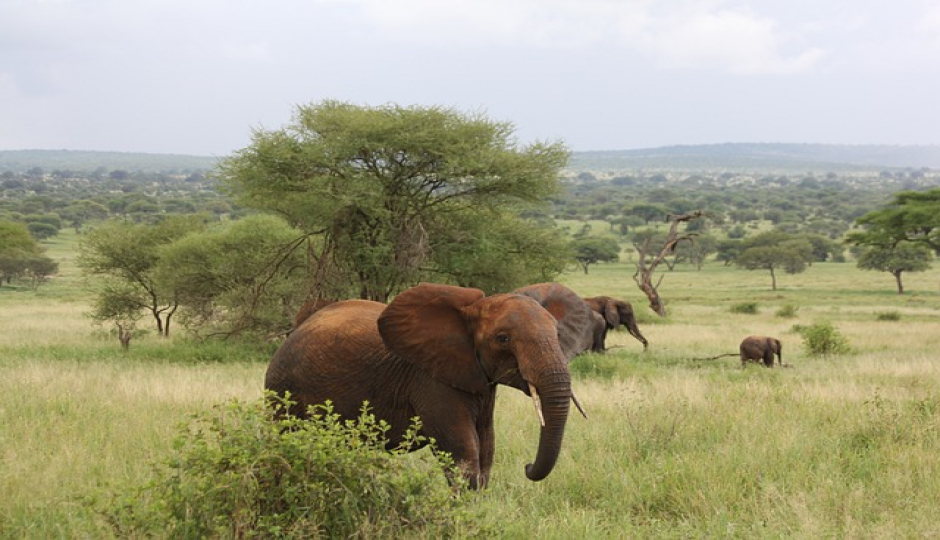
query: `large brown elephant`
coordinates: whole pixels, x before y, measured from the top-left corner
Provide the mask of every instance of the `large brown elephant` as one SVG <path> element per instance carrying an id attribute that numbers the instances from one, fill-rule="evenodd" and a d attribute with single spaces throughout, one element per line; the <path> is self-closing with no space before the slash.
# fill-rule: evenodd
<path id="1" fill-rule="evenodd" d="M 747 361 L 751 360 L 759 362 L 763 362 L 766 367 L 773 367 L 775 354 L 779 363 L 782 367 L 782 346 L 780 340 L 769 336 L 764 336 L 752 335 L 744 339 L 739 346 L 742 369 Z"/>
<path id="2" fill-rule="evenodd" d="M 629 333 L 643 344 L 644 351 L 648 348 L 648 340 L 643 336 L 638 327 L 632 306 L 627 302 L 606 296 L 597 296 L 583 299 L 592 310 L 600 315 L 603 321 L 603 328 L 594 334 L 599 335 L 599 342 L 595 343 L 594 350 L 606 350 L 605 344 L 607 332 L 622 325 L 627 328 Z"/>
<path id="3" fill-rule="evenodd" d="M 494 457 L 494 408 L 497 384 L 511 386 L 531 395 L 543 420 L 536 459 L 525 468 L 527 477 L 536 482 L 550 474 L 559 454 L 572 397 L 569 371 L 558 341 L 556 320 L 534 300 L 521 294 L 498 294 L 486 298 L 481 290 L 434 284 L 422 284 L 400 293 L 389 305 L 363 300 L 336 301 L 309 316 L 285 341 L 270 361 L 264 387 L 298 402 L 293 412 L 302 416 L 309 406 L 331 400 L 335 411 L 346 418 L 355 418 L 366 399 L 376 417 L 389 422 L 389 447 L 398 445 L 413 416 L 421 417 L 423 435 L 436 439 L 438 449 L 451 454 L 474 489 L 487 484 Z"/>
<path id="4" fill-rule="evenodd" d="M 528 296 L 534 299 L 558 320 L 558 336 L 561 348 L 567 361 L 587 350 L 596 350 L 596 344 L 598 340 L 598 329 L 603 327 L 603 322 L 597 314 L 593 312 L 586 302 L 572 290 L 559 283 L 550 282 L 536 284 L 516 289 L 514 292 Z"/>

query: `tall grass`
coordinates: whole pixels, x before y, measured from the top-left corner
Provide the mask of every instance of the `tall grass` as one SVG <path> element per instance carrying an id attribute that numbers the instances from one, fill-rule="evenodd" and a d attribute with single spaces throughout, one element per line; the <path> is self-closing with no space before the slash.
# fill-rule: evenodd
<path id="1" fill-rule="evenodd" d="M 647 352 L 624 331 L 610 333 L 606 355 L 588 354 L 573 361 L 574 387 L 590 418 L 572 414 L 556 470 L 541 483 L 526 481 L 523 470 L 535 455 L 539 427 L 530 400 L 515 390 L 501 387 L 496 410 L 497 450 L 490 488 L 470 499 L 506 538 L 914 538 L 940 535 L 940 364 L 935 360 L 940 346 L 940 270 L 910 275 L 907 296 L 894 294 L 889 276 L 855 270 L 851 265 L 816 264 L 802 274 L 782 276 L 778 291 L 770 291 L 769 276 L 713 265 L 667 273 L 660 291 L 670 307 L 667 320 L 651 315 L 623 263 L 592 266 L 589 276 L 574 272 L 563 279 L 582 295 L 606 294 L 631 301 L 651 346 Z M 198 346 L 181 339 L 140 338 L 127 353 L 82 317 L 88 298 L 58 293 L 52 283 L 47 294 L 0 290 L 0 496 L 0 538 L 114 538 L 99 505 L 111 494 L 138 486 L 153 476 L 152 464 L 168 455 L 175 431 L 190 415 L 231 399 L 258 399 L 270 350 L 251 350 L 232 344 Z M 748 333 L 780 337 L 788 369 L 741 366 L 736 357 L 706 359 L 733 352 Z M 808 356 L 794 327 L 825 319 L 838 327 L 853 352 L 824 358 Z M 729 306 L 750 300 L 761 304 L 759 314 L 732 314 Z M 901 314 L 903 323 L 879 320 L 873 314 L 889 311 Z M 776 317 L 774 311 L 787 304 L 798 308 L 792 318 Z"/>

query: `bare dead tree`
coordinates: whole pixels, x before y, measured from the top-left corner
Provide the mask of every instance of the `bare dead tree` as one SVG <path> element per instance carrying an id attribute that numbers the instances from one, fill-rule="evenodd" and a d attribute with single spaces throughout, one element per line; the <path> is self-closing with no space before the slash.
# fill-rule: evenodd
<path id="1" fill-rule="evenodd" d="M 648 298 L 650 308 L 661 317 L 666 317 L 666 306 L 657 292 L 664 275 L 660 275 L 655 285 L 652 282 L 653 275 L 659 265 L 664 262 L 667 256 L 674 254 L 677 245 L 683 241 L 692 241 L 696 233 L 679 233 L 678 228 L 680 223 L 687 222 L 703 217 L 703 213 L 699 210 L 691 213 L 675 215 L 671 214 L 667 216 L 670 227 L 665 242 L 661 247 L 653 246 L 652 240 L 648 239 L 641 244 L 635 243 L 633 244 L 638 253 L 637 269 L 633 277 L 638 286 Z"/>

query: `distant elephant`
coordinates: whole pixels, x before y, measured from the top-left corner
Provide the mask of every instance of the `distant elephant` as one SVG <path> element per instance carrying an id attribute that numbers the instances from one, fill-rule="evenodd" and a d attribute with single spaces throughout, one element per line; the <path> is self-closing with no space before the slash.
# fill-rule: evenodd
<path id="1" fill-rule="evenodd" d="M 744 339 L 740 345 L 740 354 L 742 369 L 748 360 L 763 362 L 766 367 L 773 367 L 774 363 L 774 356 L 776 355 L 779 363 L 782 367 L 782 346 L 780 340 L 772 337 L 752 335 Z"/>
<path id="2" fill-rule="evenodd" d="M 514 387 L 532 396 L 543 422 L 536 459 L 525 468 L 528 479 L 538 481 L 549 475 L 559 455 L 572 396 L 570 374 L 558 340 L 556 319 L 533 299 L 519 294 L 499 294 L 487 297 L 477 289 L 425 283 L 402 292 L 388 305 L 364 300 L 348 300 L 329 304 L 308 317 L 281 345 L 266 371 L 265 388 L 297 402 L 292 412 L 304 417 L 308 407 L 331 399 L 335 412 L 346 418 L 357 418 L 363 401 L 367 399 L 374 415 L 391 426 L 387 434 L 390 448 L 398 445 L 413 416 L 421 417 L 421 433 L 436 440 L 438 450 L 450 453 L 474 490 L 487 484 L 494 457 L 494 409 L 497 383 Z"/>
<path id="3" fill-rule="evenodd" d="M 607 332 L 622 325 L 626 327 L 629 333 L 643 344 L 644 351 L 648 348 L 648 340 L 643 336 L 638 327 L 632 306 L 627 302 L 606 296 L 597 296 L 584 299 L 588 306 L 595 312 L 601 315 L 605 326 L 595 333 L 599 336 L 599 342 L 595 343 L 594 350 L 602 351 L 606 349 L 605 341 Z"/>
<path id="4" fill-rule="evenodd" d="M 597 339 L 598 325 L 602 323 L 601 318 L 593 312 L 586 302 L 576 293 L 567 287 L 559 283 L 550 282 L 536 284 L 516 289 L 514 292 L 528 296 L 533 298 L 558 320 L 558 339 L 566 360 L 570 362 L 575 356 L 587 350 L 594 350 Z"/>

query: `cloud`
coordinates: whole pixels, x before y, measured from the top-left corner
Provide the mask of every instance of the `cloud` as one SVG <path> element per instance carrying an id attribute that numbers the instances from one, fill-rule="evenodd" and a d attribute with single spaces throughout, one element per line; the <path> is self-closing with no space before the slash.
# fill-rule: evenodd
<path id="1" fill-rule="evenodd" d="M 786 38 L 778 31 L 778 26 L 772 19 L 747 12 L 719 8 L 703 9 L 691 5 L 687 10 L 679 10 L 654 19 L 639 40 L 650 54 L 672 68 L 700 68 L 721 69 L 734 73 L 791 73 L 813 68 L 824 55 L 823 49 L 816 47 L 798 49 L 792 53 L 785 53 Z"/>
<path id="2" fill-rule="evenodd" d="M 443 4 L 438 0 L 410 0 L 391 2 L 384 0 L 349 0 L 361 8 L 373 25 L 390 36 L 418 43 L 484 48 L 523 48 L 541 50 L 591 51 L 616 57 L 639 55 L 658 65 L 672 69 L 709 68 L 735 73 L 791 73 L 812 68 L 824 55 L 822 48 L 792 44 L 773 19 L 744 9 L 725 8 L 723 2 L 705 2 L 690 0 L 669 3 L 667 7 L 650 0 L 451 0 Z"/>
<path id="3" fill-rule="evenodd" d="M 935 53 L 940 52 L 940 3 L 925 6 L 925 11 L 923 16 L 915 28 L 920 36 Z"/>

